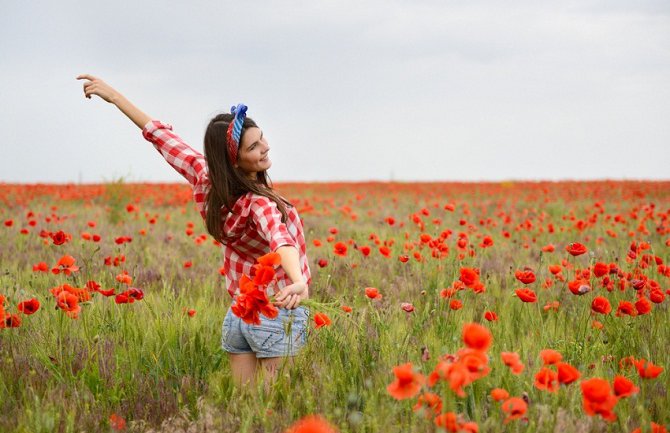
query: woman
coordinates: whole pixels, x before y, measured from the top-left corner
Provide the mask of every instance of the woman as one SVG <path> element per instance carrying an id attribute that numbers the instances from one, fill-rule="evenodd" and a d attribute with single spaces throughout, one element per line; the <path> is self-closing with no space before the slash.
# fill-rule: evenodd
<path id="1" fill-rule="evenodd" d="M 85 74 L 76 78 L 85 80 L 83 88 L 86 99 L 96 95 L 117 107 L 142 130 L 143 135 L 180 174 L 191 184 L 197 209 L 205 220 L 208 232 L 223 245 L 224 263 L 228 291 L 233 298 L 239 293 L 239 280 L 243 274 L 250 276 L 257 258 L 275 250 L 281 257 L 281 269 L 277 270 L 276 286 L 269 288 L 276 293 L 275 304 L 279 309 L 279 315 L 273 320 L 261 315 L 261 325 L 250 325 L 243 322 L 229 308 L 223 323 L 222 340 L 223 349 L 228 352 L 234 381 L 238 384 L 254 383 L 256 372 L 266 370 L 272 378 L 286 356 L 294 356 L 305 343 L 309 312 L 299 302 L 309 296 L 308 285 L 311 280 L 302 225 L 296 209 L 287 201 L 274 192 L 266 172 L 272 166 L 268 153 L 270 148 L 261 130 L 252 119 L 246 117 L 246 106 L 241 104 L 233 108 L 231 114 L 220 114 L 211 119 L 204 137 L 204 156 L 186 144 L 173 132 L 171 126 L 151 118 L 136 107 L 120 93 L 98 78 Z"/>

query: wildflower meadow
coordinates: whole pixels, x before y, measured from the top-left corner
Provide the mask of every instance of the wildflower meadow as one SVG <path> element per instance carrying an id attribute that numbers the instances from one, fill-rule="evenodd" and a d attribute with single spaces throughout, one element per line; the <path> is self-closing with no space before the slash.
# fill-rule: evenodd
<path id="1" fill-rule="evenodd" d="M 209 235 L 194 205 L 188 184 L 134 184 L 119 181 L 96 185 L 2 185 L 0 192 L 0 432 L 598 432 L 665 432 L 670 423 L 669 368 L 670 312 L 670 182 L 650 182 L 346 183 L 276 184 L 275 188 L 295 206 L 303 220 L 312 279 L 310 286 L 310 327 L 305 347 L 291 364 L 285 364 L 272 384 L 261 381 L 246 389 L 234 386 L 226 353 L 221 348 L 221 323 L 232 300 L 226 290 L 220 245 Z"/>

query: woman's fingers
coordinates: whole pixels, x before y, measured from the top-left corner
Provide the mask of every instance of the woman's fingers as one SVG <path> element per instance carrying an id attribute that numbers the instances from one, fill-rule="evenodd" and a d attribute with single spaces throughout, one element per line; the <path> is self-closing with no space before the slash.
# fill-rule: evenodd
<path id="1" fill-rule="evenodd" d="M 289 309 L 295 309 L 297 306 L 299 302 L 299 298 L 298 295 L 294 295 L 296 294 L 290 296 L 290 300 L 286 308 Z"/>
<path id="2" fill-rule="evenodd" d="M 91 81 L 93 81 L 97 79 L 97 78 L 89 74 L 82 74 L 76 77 L 77 80 L 83 79 L 87 79 Z"/>
<path id="3" fill-rule="evenodd" d="M 87 97 L 89 98 L 92 96 L 90 95 L 96 94 L 97 87 L 91 85 L 86 88 L 85 88 L 84 92 Z"/>

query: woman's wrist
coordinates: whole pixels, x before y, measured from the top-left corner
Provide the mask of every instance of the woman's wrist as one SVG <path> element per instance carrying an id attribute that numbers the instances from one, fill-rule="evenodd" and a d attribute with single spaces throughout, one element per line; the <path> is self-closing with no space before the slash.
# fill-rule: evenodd
<path id="1" fill-rule="evenodd" d="M 109 98 L 109 102 L 117 106 L 117 108 L 119 104 L 122 99 L 124 99 L 123 95 L 117 91 L 116 90 L 112 92 Z"/>

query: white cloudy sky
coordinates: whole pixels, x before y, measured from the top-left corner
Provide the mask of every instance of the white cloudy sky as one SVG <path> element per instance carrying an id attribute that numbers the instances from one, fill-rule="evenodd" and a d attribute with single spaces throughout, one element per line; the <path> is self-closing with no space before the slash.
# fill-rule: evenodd
<path id="1" fill-rule="evenodd" d="M 244 102 L 269 139 L 273 164 L 270 173 L 273 180 L 489 180 L 512 179 L 668 179 L 670 155 L 670 4 L 667 0 L 471 1 L 201 1 L 119 1 L 109 2 L 0 0 L 0 127 L 3 137 L 0 182 L 98 182 L 123 176 L 132 181 L 177 181 L 181 179 L 141 136 L 140 130 L 113 106 L 97 98 L 85 99 L 76 75 L 86 72 L 103 78 L 151 116 L 171 124 L 187 142 L 200 151 L 208 119 L 238 102 Z"/>

